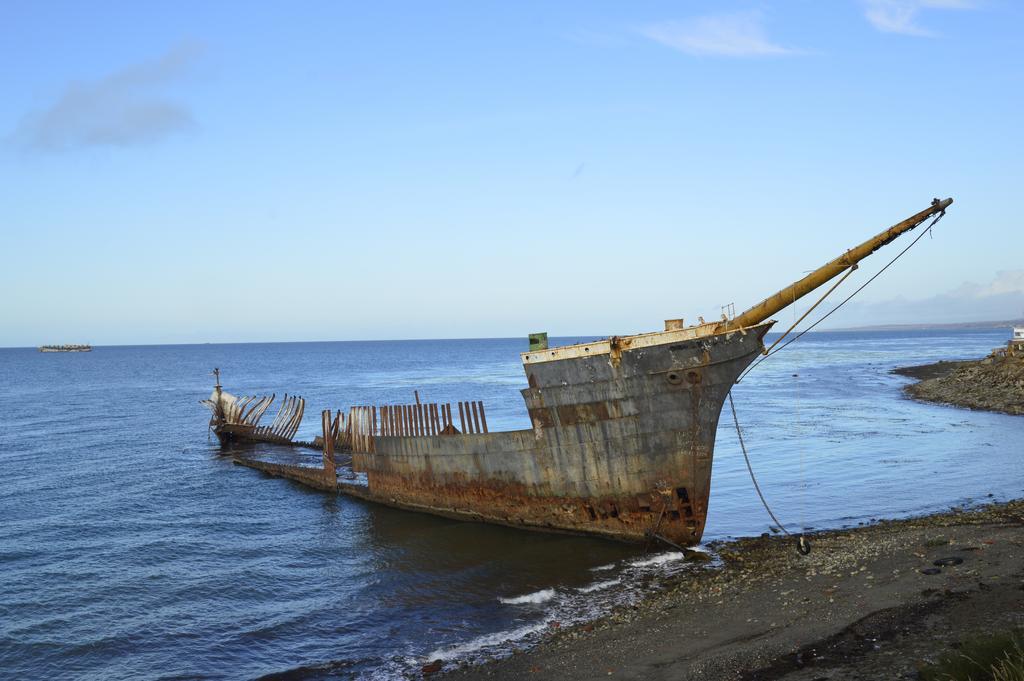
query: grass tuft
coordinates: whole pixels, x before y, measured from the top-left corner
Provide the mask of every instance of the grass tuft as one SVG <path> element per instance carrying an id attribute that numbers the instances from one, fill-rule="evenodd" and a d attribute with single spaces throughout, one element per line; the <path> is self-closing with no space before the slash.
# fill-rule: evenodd
<path id="1" fill-rule="evenodd" d="M 1024 681 L 1024 637 L 1018 636 L 1013 648 L 1006 657 L 993 666 L 992 671 L 992 677 L 993 681 Z"/>
<path id="2" fill-rule="evenodd" d="M 959 649 L 943 655 L 936 664 L 920 669 L 920 678 L 926 681 L 1024 681 L 1024 630 L 1014 630 L 1008 632 L 987 636 L 972 638 L 962 644 Z"/>

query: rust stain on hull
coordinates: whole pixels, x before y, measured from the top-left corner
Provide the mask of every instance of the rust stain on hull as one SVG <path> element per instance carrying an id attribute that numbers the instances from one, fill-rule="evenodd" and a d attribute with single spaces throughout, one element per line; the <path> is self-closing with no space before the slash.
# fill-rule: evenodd
<path id="1" fill-rule="evenodd" d="M 662 493 L 654 492 L 642 495 L 608 496 L 584 499 L 570 496 L 537 496 L 526 485 L 490 480 L 477 480 L 438 485 L 428 476 L 412 481 L 400 476 L 369 474 L 369 487 L 373 492 L 363 497 L 399 507 L 429 512 L 450 517 L 468 518 L 510 526 L 563 531 L 636 541 L 644 540 L 650 533 L 660 533 L 680 543 L 696 543 L 702 534 L 706 518 L 706 507 L 696 507 L 690 502 L 685 486 Z"/>
<path id="2" fill-rule="evenodd" d="M 325 475 L 322 469 L 236 457 L 234 463 L 277 477 L 291 480 L 315 489 L 338 493 L 400 509 L 427 513 L 460 520 L 485 522 L 524 529 L 597 536 L 620 541 L 641 541 L 657 533 L 681 544 L 694 544 L 699 540 L 705 525 L 707 509 L 694 506 L 687 498 L 685 488 L 674 490 L 675 494 L 584 500 L 568 497 L 537 497 L 505 486 L 474 483 L 461 486 L 438 487 L 430 484 L 419 486 L 400 480 L 387 481 L 379 478 L 365 486 L 339 482 L 336 477 Z"/>

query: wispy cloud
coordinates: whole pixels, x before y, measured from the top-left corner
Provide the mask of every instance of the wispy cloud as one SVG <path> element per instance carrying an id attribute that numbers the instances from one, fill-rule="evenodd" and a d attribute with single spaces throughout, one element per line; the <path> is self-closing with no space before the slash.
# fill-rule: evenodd
<path id="1" fill-rule="evenodd" d="M 992 281 L 985 284 L 979 284 L 968 281 L 949 293 L 950 296 L 966 299 L 977 299 L 1010 293 L 1017 293 L 1024 294 L 1024 270 L 1009 270 L 997 272 L 996 276 Z M 1024 307 L 1020 312 L 1024 315 Z"/>
<path id="2" fill-rule="evenodd" d="M 933 31 L 922 26 L 917 21 L 922 10 L 933 9 L 973 9 L 977 4 L 971 0 L 862 0 L 867 20 L 877 29 L 884 32 L 926 37 L 931 37 L 936 35 Z"/>
<path id="3" fill-rule="evenodd" d="M 900 298 L 864 304 L 854 300 L 833 318 L 832 328 L 864 325 L 885 324 L 992 321 L 1024 318 L 1024 270 L 998 271 L 992 280 L 982 284 L 967 282 L 945 293 L 921 299 Z"/>
<path id="4" fill-rule="evenodd" d="M 202 53 L 201 45 L 183 44 L 172 49 L 156 60 L 134 65 L 92 82 L 72 82 L 50 106 L 27 115 L 12 136 L 13 143 L 22 148 L 39 151 L 54 151 L 86 146 L 130 146 L 154 142 L 196 125 L 191 112 L 182 105 L 166 98 L 160 91 L 184 75 Z"/>
<path id="5" fill-rule="evenodd" d="M 735 57 L 763 57 L 796 54 L 801 52 L 772 41 L 765 30 L 763 17 L 760 12 L 750 11 L 706 16 L 683 21 L 670 21 L 651 24 L 638 29 L 639 33 L 666 46 L 688 54 Z"/>

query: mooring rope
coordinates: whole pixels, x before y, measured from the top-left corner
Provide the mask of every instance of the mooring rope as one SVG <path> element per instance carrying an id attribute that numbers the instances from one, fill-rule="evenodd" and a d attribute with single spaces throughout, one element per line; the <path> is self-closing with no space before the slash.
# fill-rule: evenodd
<path id="1" fill-rule="evenodd" d="M 752 467 L 740 426 L 733 398 L 730 390 L 728 397 L 740 446 L 752 481 L 756 491 L 765 509 L 771 518 L 785 535 L 789 537 L 794 537 L 778 519 L 770 507 L 761 489 L 754 473 Z M 797 549 L 801 554 L 806 555 L 810 552 L 810 544 L 801 532 L 797 536 Z"/>
<path id="2" fill-rule="evenodd" d="M 802 442 L 801 432 L 802 428 L 801 409 L 801 376 L 796 373 L 795 408 L 794 428 L 800 459 L 800 476 L 799 525 L 801 538 L 798 542 L 798 547 L 802 546 L 803 534 L 806 529 L 807 490 L 805 456 L 807 447 L 801 446 Z"/>

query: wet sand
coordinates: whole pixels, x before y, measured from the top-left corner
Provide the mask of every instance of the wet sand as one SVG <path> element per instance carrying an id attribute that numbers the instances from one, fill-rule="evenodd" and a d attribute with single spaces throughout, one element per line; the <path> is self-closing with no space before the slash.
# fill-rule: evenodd
<path id="1" fill-rule="evenodd" d="M 949 645 L 976 633 L 1024 625 L 1024 500 L 965 511 L 957 509 L 941 514 L 813 535 L 810 556 L 798 555 L 793 539 L 774 537 L 743 539 L 714 546 L 722 565 L 700 565 L 633 608 L 618 611 L 592 624 L 563 630 L 552 622 L 550 636 L 530 651 L 484 665 L 449 671 L 444 679 L 600 679 L 616 678 L 669 679 L 884 679 L 917 678 L 918 665 L 936 659 Z"/>

